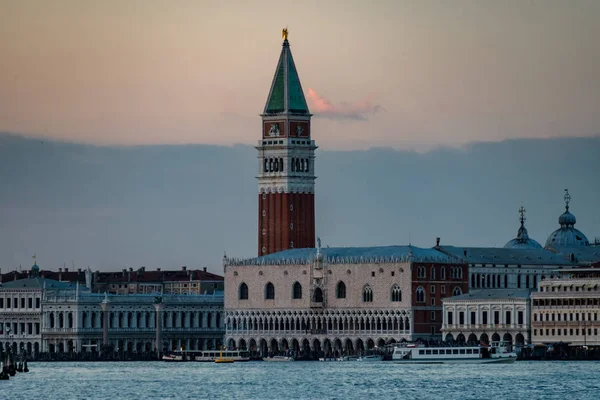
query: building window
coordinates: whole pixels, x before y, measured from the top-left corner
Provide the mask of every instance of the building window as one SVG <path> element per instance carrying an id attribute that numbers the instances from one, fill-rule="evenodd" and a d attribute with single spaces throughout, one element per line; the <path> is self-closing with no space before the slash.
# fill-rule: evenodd
<path id="1" fill-rule="evenodd" d="M 391 292 L 391 301 L 394 302 L 401 302 L 402 300 L 402 295 L 401 290 L 399 285 L 396 284 L 392 287 Z"/>
<path id="2" fill-rule="evenodd" d="M 430 292 L 431 294 L 435 294 L 435 285 L 431 285 L 430 288 Z"/>
<path id="3" fill-rule="evenodd" d="M 266 235 L 266 229 L 262 229 L 262 235 Z"/>
<path id="4" fill-rule="evenodd" d="M 524 315 L 523 311 L 518 311 L 518 323 L 519 325 L 523 325 L 524 321 Z M 554 321 L 554 313 L 552 316 Z"/>
<path id="5" fill-rule="evenodd" d="M 294 243 L 292 240 L 290 243 L 290 247 L 293 248 L 294 248 Z"/>
<path id="6" fill-rule="evenodd" d="M 471 325 L 475 325 L 476 323 L 476 312 L 472 311 L 471 310 L 470 317 L 470 321 Z"/>
<path id="7" fill-rule="evenodd" d="M 459 325 L 464 325 L 465 323 L 465 319 L 464 312 L 459 312 Z"/>
<path id="8" fill-rule="evenodd" d="M 441 270 L 441 280 L 445 280 L 446 278 L 446 272 L 445 267 L 442 267 Z"/>
<path id="9" fill-rule="evenodd" d="M 262 247 L 262 252 L 265 253 L 266 253 L 266 247 Z"/>
<path id="10" fill-rule="evenodd" d="M 336 288 L 336 297 L 339 299 L 345 299 L 346 297 L 346 286 L 344 282 L 343 281 L 339 281 Z"/>
<path id="11" fill-rule="evenodd" d="M 300 283 L 299 282 L 295 282 L 293 285 L 293 289 L 292 298 L 295 299 L 301 299 L 302 297 L 302 287 Z"/>
<path id="12" fill-rule="evenodd" d="M 248 287 L 246 283 L 242 282 L 239 287 L 239 291 L 238 296 L 239 300 L 247 300 L 248 298 Z"/>
<path id="13" fill-rule="evenodd" d="M 266 210 L 262 210 L 262 216 L 265 217 L 266 215 Z"/>
<path id="14" fill-rule="evenodd" d="M 265 299 L 268 300 L 273 300 L 275 297 L 275 292 L 274 285 L 270 282 L 268 282 L 265 288 Z"/>
<path id="15" fill-rule="evenodd" d="M 482 323 L 483 325 L 487 325 L 488 323 L 488 313 L 487 311 L 483 311 L 482 314 Z"/>
<path id="16" fill-rule="evenodd" d="M 425 278 L 426 276 L 426 271 L 425 267 L 421 266 L 419 266 L 417 270 L 417 277 L 420 278 Z"/>
<path id="17" fill-rule="evenodd" d="M 500 323 L 499 311 L 494 311 L 494 324 L 499 325 L 497 324 L 501 324 Z"/>
<path id="18" fill-rule="evenodd" d="M 436 267 L 432 266 L 430 268 L 430 278 L 431 280 L 435 280 L 436 275 L 435 272 L 435 268 Z"/>
<path id="19" fill-rule="evenodd" d="M 363 302 L 372 302 L 373 300 L 373 292 L 370 286 L 366 286 L 363 290 Z"/>
<path id="20" fill-rule="evenodd" d="M 391 271 L 391 275 L 392 277 L 395 276 L 395 271 Z"/>
<path id="21" fill-rule="evenodd" d="M 322 303 L 323 301 L 323 293 L 321 289 L 317 287 L 314 292 L 313 295 L 313 301 L 317 303 Z"/>
<path id="22" fill-rule="evenodd" d="M 431 311 L 430 315 L 430 319 L 433 321 L 435 321 L 436 317 L 436 315 L 435 311 Z"/>
<path id="23" fill-rule="evenodd" d="M 462 291 L 460 287 L 458 287 L 458 286 L 454 288 L 453 292 L 453 296 L 457 296 L 462 295 Z"/>
<path id="24" fill-rule="evenodd" d="M 293 230 L 294 226 L 293 223 L 290 223 L 290 230 Z"/>
<path id="25" fill-rule="evenodd" d="M 372 277 L 375 277 L 375 271 L 372 271 L 371 274 Z"/>
<path id="26" fill-rule="evenodd" d="M 435 299 L 436 298 L 432 297 L 430 299 L 430 304 L 431 306 L 435 306 Z"/>
<path id="27" fill-rule="evenodd" d="M 422 303 L 426 301 L 425 294 L 425 290 L 422 288 L 424 287 L 418 287 L 415 294 L 416 296 L 416 302 L 420 302 Z"/>
<path id="28" fill-rule="evenodd" d="M 441 294 L 445 294 L 446 293 L 445 289 L 445 285 L 441 285 L 440 290 Z"/>
<path id="29" fill-rule="evenodd" d="M 453 312 L 449 311 L 447 314 L 447 323 L 448 325 L 452 325 L 453 323 Z"/>

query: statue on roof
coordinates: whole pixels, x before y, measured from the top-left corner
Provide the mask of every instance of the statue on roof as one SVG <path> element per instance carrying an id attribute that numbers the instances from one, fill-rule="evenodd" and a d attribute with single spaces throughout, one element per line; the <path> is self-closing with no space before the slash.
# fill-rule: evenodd
<path id="1" fill-rule="evenodd" d="M 282 39 L 285 41 L 287 41 L 288 35 L 288 31 L 287 27 L 282 30 Z"/>

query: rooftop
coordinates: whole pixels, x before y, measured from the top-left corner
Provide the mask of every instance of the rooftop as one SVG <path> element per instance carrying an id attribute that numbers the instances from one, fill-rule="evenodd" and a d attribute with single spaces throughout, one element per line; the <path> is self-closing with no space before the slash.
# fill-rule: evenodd
<path id="1" fill-rule="evenodd" d="M 442 253 L 434 249 L 426 248 L 421 248 L 409 245 L 407 246 L 352 247 L 326 247 L 320 249 L 323 259 L 330 263 L 343 263 L 347 262 L 358 263 L 385 262 L 407 262 L 411 260 L 417 262 L 456 263 L 463 263 L 460 259 Z M 303 264 L 314 260 L 317 253 L 317 248 L 304 248 L 300 249 L 291 249 L 255 258 L 247 259 L 226 259 L 231 264 L 250 264 L 254 265 L 287 263 L 285 264 Z"/>
<path id="2" fill-rule="evenodd" d="M 515 299 L 529 299 L 531 291 L 526 289 L 485 289 L 483 290 L 476 290 L 462 295 L 445 298 L 443 302 L 452 301 L 483 300 L 501 300 L 517 298 Z"/>
<path id="3" fill-rule="evenodd" d="M 508 265 L 548 265 L 575 266 L 576 264 L 572 262 L 562 254 L 555 253 L 542 248 L 506 248 L 484 247 L 470 247 L 440 246 L 439 248 L 443 253 L 462 258 L 469 264 L 485 264 Z"/>

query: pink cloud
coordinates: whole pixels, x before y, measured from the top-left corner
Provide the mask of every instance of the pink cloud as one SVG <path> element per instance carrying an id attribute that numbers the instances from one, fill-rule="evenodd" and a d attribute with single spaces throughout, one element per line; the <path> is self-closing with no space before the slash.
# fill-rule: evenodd
<path id="1" fill-rule="evenodd" d="M 330 101 L 322 97 L 312 88 L 308 88 L 308 100 L 311 111 L 318 117 L 338 119 L 367 120 L 369 115 L 375 114 L 380 111 L 386 111 L 379 104 L 375 104 L 370 100 L 368 99 L 353 103 L 346 102 L 342 102 L 337 105 L 332 104 Z"/>

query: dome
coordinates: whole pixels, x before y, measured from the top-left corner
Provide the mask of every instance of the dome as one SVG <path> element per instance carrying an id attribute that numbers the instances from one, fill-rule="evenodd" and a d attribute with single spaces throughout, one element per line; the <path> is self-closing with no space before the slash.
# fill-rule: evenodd
<path id="1" fill-rule="evenodd" d="M 559 218 L 559 223 L 561 227 L 567 225 L 575 225 L 576 221 L 576 217 L 571 213 L 567 209 Z"/>
<path id="2" fill-rule="evenodd" d="M 519 210 L 521 226 L 520 227 L 517 234 L 517 237 L 509 241 L 503 248 L 524 249 L 537 249 L 542 247 L 538 242 L 533 239 L 529 238 L 527 230 L 524 225 L 525 219 L 525 209 L 522 204 Z"/>
<path id="3" fill-rule="evenodd" d="M 31 268 L 31 276 L 35 277 L 39 275 L 40 268 L 39 267 L 37 264 L 37 262 L 34 262 L 34 264 Z"/>
<path id="4" fill-rule="evenodd" d="M 567 247 L 574 247 L 589 246 L 589 242 L 587 238 L 584 234 L 574 227 L 577 218 L 569 211 L 570 195 L 566 189 L 564 198 L 566 211 L 560 215 L 559 220 L 560 228 L 551 233 L 546 242 L 544 247 L 556 249 Z"/>

